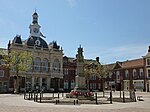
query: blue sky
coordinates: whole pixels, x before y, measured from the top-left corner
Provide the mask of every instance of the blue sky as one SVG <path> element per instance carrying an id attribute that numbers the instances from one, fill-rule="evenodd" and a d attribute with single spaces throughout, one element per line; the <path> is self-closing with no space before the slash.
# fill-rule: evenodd
<path id="1" fill-rule="evenodd" d="M 95 57 L 99 56 L 102 63 L 110 63 L 118 61 L 122 61 L 139 58 L 147 53 L 148 47 L 150 44 L 150 0 L 23 0 L 25 1 L 17 0 L 0 0 L 0 47 L 6 48 L 8 40 L 12 40 L 15 36 L 17 34 L 21 35 L 23 40 L 27 39 L 29 35 L 29 25 L 32 20 L 32 15 L 36 9 L 39 16 L 39 23 L 41 26 L 41 30 L 44 35 L 46 35 L 46 42 L 49 43 L 54 40 L 61 46 L 62 46 L 64 51 L 64 55 L 71 57 L 75 57 L 78 48 L 80 43 L 84 49 L 84 57 L 88 59 L 95 59 Z"/>

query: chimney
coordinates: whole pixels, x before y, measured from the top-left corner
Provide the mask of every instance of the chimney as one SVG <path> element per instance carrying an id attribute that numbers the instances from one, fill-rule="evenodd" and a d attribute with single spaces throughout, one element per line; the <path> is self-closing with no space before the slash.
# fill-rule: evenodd
<path id="1" fill-rule="evenodd" d="M 96 61 L 99 63 L 100 63 L 99 58 L 100 57 L 96 57 Z"/>
<path id="2" fill-rule="evenodd" d="M 150 51 L 150 45 L 148 51 L 149 53 Z"/>

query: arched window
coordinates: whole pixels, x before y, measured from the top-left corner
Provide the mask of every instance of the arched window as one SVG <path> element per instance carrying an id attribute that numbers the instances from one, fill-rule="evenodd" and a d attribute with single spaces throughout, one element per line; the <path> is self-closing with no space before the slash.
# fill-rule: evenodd
<path id="1" fill-rule="evenodd" d="M 133 69 L 133 79 L 136 79 L 137 76 L 136 69 Z"/>
<path id="2" fill-rule="evenodd" d="M 129 71 L 127 69 L 125 72 L 125 79 L 129 79 Z"/>
<path id="3" fill-rule="evenodd" d="M 143 69 L 141 67 L 140 72 L 140 78 L 141 78 L 145 77 L 143 75 Z"/>
<path id="4" fill-rule="evenodd" d="M 58 73 L 60 73 L 60 63 L 58 59 L 55 59 L 53 63 L 53 72 Z"/>
<path id="5" fill-rule="evenodd" d="M 42 71 L 44 72 L 48 72 L 48 59 L 45 58 L 42 63 Z"/>
<path id="6" fill-rule="evenodd" d="M 40 68 L 41 60 L 40 58 L 35 58 L 34 63 L 34 71 L 39 72 L 40 72 Z"/>

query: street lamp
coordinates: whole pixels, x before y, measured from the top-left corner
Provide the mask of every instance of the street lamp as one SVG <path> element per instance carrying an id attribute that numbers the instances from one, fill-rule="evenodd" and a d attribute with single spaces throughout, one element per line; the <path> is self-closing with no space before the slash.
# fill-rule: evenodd
<path id="1" fill-rule="evenodd" d="M 122 85 L 122 77 L 120 73 L 120 97 L 121 99 L 121 95 Z"/>

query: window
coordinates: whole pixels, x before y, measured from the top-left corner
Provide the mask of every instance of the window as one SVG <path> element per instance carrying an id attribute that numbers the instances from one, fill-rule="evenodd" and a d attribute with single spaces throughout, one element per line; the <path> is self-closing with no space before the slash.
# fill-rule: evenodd
<path id="1" fill-rule="evenodd" d="M 137 78 L 136 77 L 136 69 L 133 69 L 133 79 Z"/>
<path id="2" fill-rule="evenodd" d="M 92 80 L 96 80 L 96 76 L 95 75 L 91 75 L 90 78 Z"/>
<path id="3" fill-rule="evenodd" d="M 40 70 L 40 65 L 41 61 L 40 58 L 36 58 L 34 62 L 34 71 L 35 71 L 39 72 Z"/>
<path id="4" fill-rule="evenodd" d="M 112 74 L 113 76 L 112 72 L 109 72 L 109 78 L 112 78 Z"/>
<path id="5" fill-rule="evenodd" d="M 150 59 L 147 59 L 147 65 L 150 66 Z"/>
<path id="6" fill-rule="evenodd" d="M 150 78 L 150 68 L 148 71 L 148 78 Z"/>
<path id="7" fill-rule="evenodd" d="M 42 65 L 42 71 L 44 72 L 48 72 L 48 60 L 46 59 L 44 59 Z"/>
<path id="8" fill-rule="evenodd" d="M 143 78 L 143 69 L 141 67 L 140 72 L 140 78 Z"/>
<path id="9" fill-rule="evenodd" d="M 71 80 L 71 88 L 72 90 L 75 86 L 75 84 L 74 80 Z"/>
<path id="10" fill-rule="evenodd" d="M 125 72 L 125 79 L 129 79 L 129 71 L 127 69 Z"/>
<path id="11" fill-rule="evenodd" d="M 90 89 L 91 89 L 95 90 L 96 88 L 96 83 L 90 83 Z"/>
<path id="12" fill-rule="evenodd" d="M 0 77 L 4 77 L 4 71 L 2 70 L 0 70 Z"/>
<path id="13" fill-rule="evenodd" d="M 53 63 L 53 72 L 58 73 L 60 73 L 60 64 L 58 59 L 55 59 Z"/>
<path id="14" fill-rule="evenodd" d="M 68 75 L 68 69 L 66 68 L 64 68 L 64 75 Z"/>
<path id="15" fill-rule="evenodd" d="M 68 89 L 68 80 L 65 80 L 64 85 L 64 89 Z"/>
<path id="16" fill-rule="evenodd" d="M 119 80 L 120 80 L 120 72 L 118 70 L 116 73 L 116 79 Z"/>

